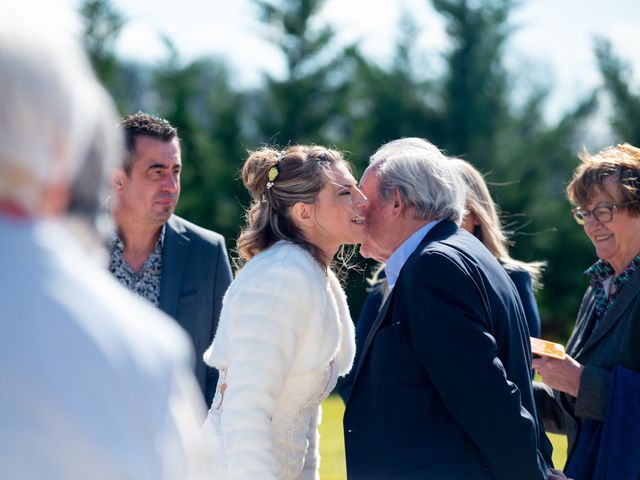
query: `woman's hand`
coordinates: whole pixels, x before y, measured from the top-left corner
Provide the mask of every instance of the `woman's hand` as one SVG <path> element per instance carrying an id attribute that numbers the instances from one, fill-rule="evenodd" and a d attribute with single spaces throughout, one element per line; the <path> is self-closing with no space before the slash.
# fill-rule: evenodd
<path id="1" fill-rule="evenodd" d="M 533 367 L 540 376 L 545 384 L 554 389 L 571 395 L 577 397 L 579 389 L 582 372 L 584 367 L 567 354 L 564 359 L 560 359 L 548 357 L 533 358 Z"/>

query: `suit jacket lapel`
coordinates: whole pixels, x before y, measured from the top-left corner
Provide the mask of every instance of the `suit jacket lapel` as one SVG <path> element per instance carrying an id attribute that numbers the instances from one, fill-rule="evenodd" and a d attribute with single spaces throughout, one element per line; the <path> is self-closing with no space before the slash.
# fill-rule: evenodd
<path id="1" fill-rule="evenodd" d="M 605 314 L 601 321 L 595 328 L 580 351 L 585 351 L 590 348 L 602 338 L 622 317 L 622 315 L 626 309 L 637 296 L 640 292 L 640 272 L 636 272 L 617 298 Z"/>
<path id="2" fill-rule="evenodd" d="M 378 314 L 368 334 L 359 357 L 360 359 L 353 377 L 352 385 L 356 383 L 355 382 L 359 373 L 367 352 L 377 332 L 385 318 L 394 293 L 392 290 L 387 297 Z"/>
<path id="3" fill-rule="evenodd" d="M 162 272 L 159 308 L 172 317 L 176 318 L 179 295 L 188 253 L 190 241 L 186 236 L 181 234 L 183 230 L 172 216 L 167 223 L 166 227 L 162 259 Z"/>

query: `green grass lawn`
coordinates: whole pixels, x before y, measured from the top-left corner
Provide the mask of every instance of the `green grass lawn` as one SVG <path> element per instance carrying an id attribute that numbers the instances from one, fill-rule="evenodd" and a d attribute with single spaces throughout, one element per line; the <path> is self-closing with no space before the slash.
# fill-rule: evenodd
<path id="1" fill-rule="evenodd" d="M 323 420 L 320 426 L 321 441 L 320 446 L 321 455 L 320 476 L 321 480 L 346 480 L 346 474 L 342 420 L 344 406 L 342 400 L 338 395 L 332 395 L 323 402 Z M 562 469 L 566 459 L 566 447 L 567 449 L 566 437 L 559 435 L 549 434 L 554 447 L 554 451 L 553 458 L 556 468 Z"/>

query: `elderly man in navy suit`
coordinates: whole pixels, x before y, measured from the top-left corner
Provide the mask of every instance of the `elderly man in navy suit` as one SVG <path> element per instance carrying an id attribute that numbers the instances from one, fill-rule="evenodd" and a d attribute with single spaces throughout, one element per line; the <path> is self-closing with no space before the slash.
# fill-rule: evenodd
<path id="1" fill-rule="evenodd" d="M 196 355 L 195 373 L 207 404 L 211 405 L 217 382 L 217 371 L 208 367 L 201 357 L 211 343 L 216 330 L 223 296 L 231 280 L 232 275 L 224 240 L 221 235 L 197 226 L 173 214 L 179 198 L 182 166 L 180 144 L 176 129 L 166 120 L 140 112 L 121 119 L 120 126 L 125 138 L 127 153 L 112 179 L 112 215 L 117 225 L 110 246 L 110 271 L 124 286 L 145 298 L 176 320 L 188 334 L 192 341 Z"/>
<path id="2" fill-rule="evenodd" d="M 369 236 L 361 248 L 362 255 L 384 262 L 391 290 L 361 350 L 344 416 L 344 429 L 347 466 L 349 480 L 402 479 L 460 480 L 464 479 L 537 480 L 545 478 L 551 446 L 538 425 L 531 387 L 531 357 L 528 331 L 516 289 L 499 263 L 474 236 L 458 228 L 465 211 L 465 187 L 454 166 L 436 147 L 423 139 L 407 138 L 385 144 L 374 155 L 359 184 L 371 203 L 366 214 Z"/>

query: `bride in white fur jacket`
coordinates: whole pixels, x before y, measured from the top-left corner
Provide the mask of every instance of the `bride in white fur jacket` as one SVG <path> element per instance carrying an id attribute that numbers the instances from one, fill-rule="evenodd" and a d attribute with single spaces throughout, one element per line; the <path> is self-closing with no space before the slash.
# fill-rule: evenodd
<path id="1" fill-rule="evenodd" d="M 338 376 L 346 374 L 351 368 L 355 351 L 353 327 L 344 292 L 329 265 L 341 245 L 360 243 L 367 237 L 364 214 L 368 205 L 340 153 L 321 147 L 293 146 L 282 152 L 265 147 L 250 154 L 243 167 L 242 178 L 253 199 L 246 227 L 238 239 L 237 248 L 245 264 L 225 294 L 218 330 L 211 346 L 205 354 L 205 361 L 220 372 L 217 390 L 203 428 L 203 437 L 214 455 L 215 469 L 212 479 L 268 480 L 318 479 L 318 424 L 320 420 L 320 404 L 335 386 Z"/>

